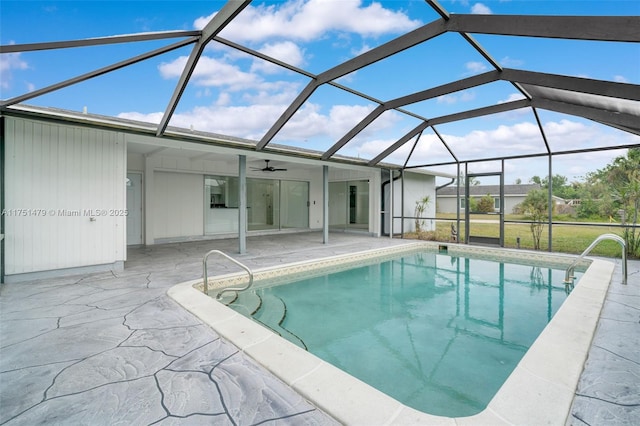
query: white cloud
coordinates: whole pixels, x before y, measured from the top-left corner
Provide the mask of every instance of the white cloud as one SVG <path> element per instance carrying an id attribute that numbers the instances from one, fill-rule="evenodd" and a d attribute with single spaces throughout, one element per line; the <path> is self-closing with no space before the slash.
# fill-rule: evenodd
<path id="1" fill-rule="evenodd" d="M 520 100 L 525 98 L 523 94 L 519 92 L 517 92 L 509 95 L 506 99 L 502 100 L 500 100 L 496 103 L 500 104 L 515 101 Z"/>
<path id="2" fill-rule="evenodd" d="M 487 70 L 487 65 L 484 63 L 475 61 L 472 61 L 465 63 L 465 67 L 470 74 L 474 74 L 483 72 Z"/>
<path id="3" fill-rule="evenodd" d="M 294 66 L 299 67 L 304 64 L 304 51 L 297 45 L 289 40 L 284 42 L 274 43 L 267 43 L 258 51 L 268 56 L 279 60 Z M 279 66 L 263 60 L 256 58 L 253 63 L 250 71 L 257 72 L 262 72 L 270 74 L 281 72 L 282 68 Z"/>
<path id="4" fill-rule="evenodd" d="M 321 113 L 320 105 L 306 103 L 302 109 L 297 112 L 281 131 L 278 138 L 289 140 L 303 140 L 315 138 L 324 138 L 335 142 L 343 136 L 368 114 L 373 110 L 373 105 L 334 105 L 326 115 Z M 357 136 L 357 139 L 391 126 L 397 118 L 397 113 L 384 114 Z M 356 138 L 354 142 L 357 146 Z"/>
<path id="5" fill-rule="evenodd" d="M 7 89 L 11 87 L 12 75 L 13 70 L 25 70 L 29 68 L 28 63 L 20 58 L 20 53 L 8 53 L 0 55 L 0 74 L 2 77 L 0 80 L 0 88 Z"/>
<path id="6" fill-rule="evenodd" d="M 212 94 L 211 90 L 209 88 L 205 88 L 204 90 L 197 91 L 195 95 L 196 98 L 210 97 Z"/>
<path id="7" fill-rule="evenodd" d="M 476 99 L 476 93 L 472 90 L 465 90 L 463 91 L 454 93 L 440 96 L 437 99 L 437 103 L 445 104 L 450 105 L 455 104 L 459 102 L 468 102 Z"/>
<path id="8" fill-rule="evenodd" d="M 216 106 L 223 106 L 230 105 L 231 101 L 231 97 L 229 93 L 225 92 L 224 92 L 219 95 L 217 100 L 215 101 Z"/>
<path id="9" fill-rule="evenodd" d="M 475 3 L 471 8 L 471 13 L 474 14 L 492 14 L 492 13 L 491 9 L 487 6 L 481 3 Z"/>
<path id="10" fill-rule="evenodd" d="M 523 65 L 524 65 L 524 61 L 519 59 L 515 59 L 508 56 L 507 56 L 500 60 L 500 64 L 505 67 L 519 67 Z"/>
<path id="11" fill-rule="evenodd" d="M 625 83 L 629 83 L 629 80 L 625 77 L 621 75 L 615 75 L 614 77 L 614 81 L 616 82 Z"/>
<path id="12" fill-rule="evenodd" d="M 228 135 L 250 139 L 259 140 L 288 105 L 289 99 L 276 98 L 284 103 L 278 103 L 271 99 L 267 102 L 242 106 L 228 106 L 228 95 L 222 94 L 215 104 L 201 107 L 196 107 L 189 111 L 174 114 L 169 125 L 185 128 L 193 127 L 198 130 Z M 319 137 L 326 137 L 335 140 L 343 135 L 372 110 L 373 106 L 347 105 L 334 105 L 328 114 L 323 114 L 319 105 L 307 102 L 292 118 L 278 134 L 277 139 L 296 140 L 302 140 Z M 159 112 L 145 114 L 134 112 L 124 112 L 117 117 L 154 123 L 159 123 L 164 113 Z M 386 118 L 380 126 L 387 126 L 394 118 Z"/>
<path id="13" fill-rule="evenodd" d="M 461 135 L 450 134 L 440 130 L 441 135 L 447 144 L 461 160 L 476 158 L 485 158 L 546 152 L 543 140 L 537 125 L 531 122 L 520 122 L 512 125 L 500 125 L 495 128 L 486 130 L 473 130 Z M 640 143 L 640 137 L 620 132 L 612 132 L 606 127 L 591 125 L 566 119 L 544 122 L 544 130 L 552 149 L 556 151 L 568 151 L 587 148 L 594 145 L 595 141 L 600 145 L 612 145 Z M 605 151 L 554 157 L 554 173 L 573 177 L 602 167 L 621 152 L 609 152 Z M 412 164 L 422 164 L 454 161 L 436 134 L 424 132 L 412 156 Z M 534 158 L 517 162 L 518 166 L 513 172 L 515 176 L 525 180 L 532 176 L 541 174 L 540 165 L 546 166 L 546 160 L 538 161 Z M 412 147 L 411 140 L 388 157 L 385 161 L 403 164 Z M 380 153 L 381 141 L 364 143 L 360 149 L 363 156 L 370 158 Z"/>
<path id="14" fill-rule="evenodd" d="M 363 6 L 361 0 L 340 0 L 338 12 L 335 1 L 313 0 L 307 1 L 291 0 L 277 5 L 248 6 L 226 27 L 221 32 L 221 36 L 240 42 L 259 41 L 274 37 L 286 37 L 290 39 L 309 41 L 318 39 L 330 31 L 349 31 L 365 36 L 376 36 L 388 33 L 395 33 L 413 29 L 420 25 L 419 21 L 409 19 L 404 13 L 386 9 L 376 2 Z M 194 23 L 195 28 L 202 29 L 215 14 L 199 18 Z"/>
<path id="15" fill-rule="evenodd" d="M 217 59 L 206 56 L 202 56 L 199 60 L 190 81 L 200 86 L 219 87 L 225 86 L 230 90 L 244 90 L 258 87 L 265 82 L 256 74 L 244 72 L 238 67 Z M 159 65 L 159 70 L 163 78 L 168 79 L 177 78 L 182 74 L 188 58 L 184 55 L 168 63 L 163 63 Z"/>

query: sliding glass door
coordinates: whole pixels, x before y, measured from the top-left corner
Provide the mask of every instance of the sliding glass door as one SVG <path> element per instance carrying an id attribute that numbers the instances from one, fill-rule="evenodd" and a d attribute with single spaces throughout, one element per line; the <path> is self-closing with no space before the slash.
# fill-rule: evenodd
<path id="1" fill-rule="evenodd" d="M 275 180 L 248 178 L 247 183 L 248 231 L 258 230 L 280 229 L 280 180 Z"/>
<path id="2" fill-rule="evenodd" d="M 247 178 L 247 230 L 251 231 L 268 230 L 275 230 L 287 228 L 299 228 L 303 229 L 309 227 L 309 183 L 305 182 L 269 179 Z M 204 188 L 205 204 L 205 235 L 232 233 L 238 232 L 238 189 L 239 181 L 237 177 L 217 176 L 205 176 Z"/>
<path id="3" fill-rule="evenodd" d="M 281 228 L 300 228 L 304 229 L 309 227 L 309 182 L 292 181 L 280 180 L 281 202 L 280 218 Z"/>

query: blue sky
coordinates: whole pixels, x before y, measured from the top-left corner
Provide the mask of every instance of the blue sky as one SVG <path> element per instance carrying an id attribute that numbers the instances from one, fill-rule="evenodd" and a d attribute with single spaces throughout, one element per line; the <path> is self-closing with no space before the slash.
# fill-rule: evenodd
<path id="1" fill-rule="evenodd" d="M 440 17 L 424 1 L 300 0 L 290 1 L 252 2 L 220 36 L 264 53 L 316 74 Z M 307 77 L 255 59 L 217 43 L 209 44 L 176 110 L 171 125 L 259 140 L 308 81 Z M 42 42 L 169 30 L 201 29 L 225 3 L 220 1 L 3 1 L 0 5 L 0 40 L 2 44 Z M 81 111 L 84 107 L 94 113 L 159 123 L 191 49 L 191 45 L 132 66 L 28 101 L 29 104 Z M 472 35 L 504 67 L 640 84 L 640 46 L 636 43 L 619 43 Z M 446 34 L 341 78 L 339 83 L 384 101 L 490 70 L 491 66 L 457 34 Z M 171 43 L 167 40 L 4 55 L 0 55 L 1 99 L 17 96 Z M 438 131 L 461 159 L 544 152 L 544 145 L 529 109 L 439 126 Z M 317 150 L 326 150 L 377 105 L 369 101 L 327 85 L 320 87 L 272 142 Z M 633 0 L 582 1 L 442 0 L 441 5 L 451 13 L 598 15 L 640 15 L 640 2 Z M 585 148 L 593 145 L 640 144 L 640 138 L 575 117 L 539 111 L 552 148 L 559 150 Z M 498 82 L 409 106 L 406 110 L 430 118 L 519 98 L 517 90 L 507 82 Z M 396 112 L 385 113 L 338 153 L 370 159 L 419 123 L 418 119 Z M 623 153 L 614 151 L 555 157 L 554 172 L 575 180 Z M 452 161 L 451 156 L 431 131 L 423 133 L 409 164 Z M 547 158 L 507 162 L 507 183 L 547 173 Z M 402 164 L 412 145 L 408 144 L 387 160 Z M 474 164 L 474 171 L 494 171 L 496 164 Z"/>

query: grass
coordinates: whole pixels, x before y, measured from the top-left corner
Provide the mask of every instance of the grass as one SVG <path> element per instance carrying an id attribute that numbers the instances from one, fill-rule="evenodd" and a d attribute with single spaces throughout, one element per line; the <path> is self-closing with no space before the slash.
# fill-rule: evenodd
<path id="1" fill-rule="evenodd" d="M 573 254 L 580 254 L 599 236 L 605 233 L 610 233 L 618 235 L 622 234 L 621 228 L 605 226 L 571 225 L 554 224 L 552 228 L 552 251 Z M 505 223 L 504 246 L 510 248 L 517 248 L 519 239 L 519 248 L 534 250 L 533 239 L 529 224 L 523 224 Z M 499 217 L 490 215 L 471 215 L 471 220 L 480 220 L 484 222 L 471 222 L 470 227 L 473 236 L 499 237 Z M 405 238 L 417 238 L 438 241 L 451 241 L 450 232 L 451 221 L 437 221 L 435 232 L 426 232 L 419 235 L 412 233 L 405 234 Z M 622 247 L 615 241 L 606 240 L 599 243 L 589 254 L 593 255 L 611 257 L 621 257 Z M 541 250 L 546 251 L 548 247 L 548 227 L 545 223 L 541 237 Z M 462 240 L 465 234 L 465 225 L 462 217 L 458 234 Z M 506 215 L 505 220 L 524 220 L 521 216 L 513 215 Z M 438 214 L 439 218 L 455 219 L 455 215 Z"/>

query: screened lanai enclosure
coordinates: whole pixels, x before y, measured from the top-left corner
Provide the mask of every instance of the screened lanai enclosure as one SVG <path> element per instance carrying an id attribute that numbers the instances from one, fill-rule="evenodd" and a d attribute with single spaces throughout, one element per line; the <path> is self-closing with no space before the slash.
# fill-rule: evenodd
<path id="1" fill-rule="evenodd" d="M 505 229 L 522 223 L 506 220 L 504 185 L 557 174 L 579 179 L 640 145 L 640 5 L 634 2 L 525 1 L 521 2 L 399 1 L 201 1 L 184 8 L 182 2 L 134 2 L 127 6 L 149 17 L 144 23 L 119 13 L 120 2 L 64 2 L 56 12 L 37 2 L 14 2 L 2 11 L 2 115 L 34 117 L 59 122 L 66 110 L 69 122 L 80 123 L 78 116 L 92 117 L 92 126 L 114 127 L 113 118 L 142 135 L 172 141 L 183 140 L 241 150 L 249 157 L 249 169 L 270 171 L 269 167 L 285 169 L 298 162 L 360 166 L 381 169 L 380 224 L 383 235 L 404 235 L 415 221 L 438 221 L 455 240 L 505 245 Z M 248 230 L 309 227 L 309 210 L 322 208 L 308 197 L 309 188 L 298 180 L 283 178 L 251 181 L 249 198 L 257 207 L 247 213 Z M 347 175 L 325 188 L 337 202 L 326 207 L 335 220 L 327 225 L 331 230 L 355 230 L 369 226 L 371 188 L 367 177 Z M 389 201 L 403 199 L 407 172 L 434 174 L 437 186 L 455 188 L 457 213 L 437 218 Z M 235 177 L 210 173 L 205 176 L 205 234 L 220 228 L 237 231 L 237 224 L 219 219 L 238 205 Z M 495 209 L 485 220 L 469 220 L 470 180 L 497 187 Z M 552 185 L 548 185 L 548 214 L 542 249 L 553 250 L 554 232 L 560 226 L 552 220 Z M 475 224 L 486 222 L 497 227 L 486 236 Z M 86 21 L 74 22 L 77 10 L 88 9 Z M 619 218 L 612 219 L 602 232 L 621 226 Z M 264 163 L 264 159 L 278 156 L 286 162 Z M 518 245 L 530 236 L 524 231 L 516 237 Z M 149 159 L 156 151 L 146 150 L 140 154 Z"/>

